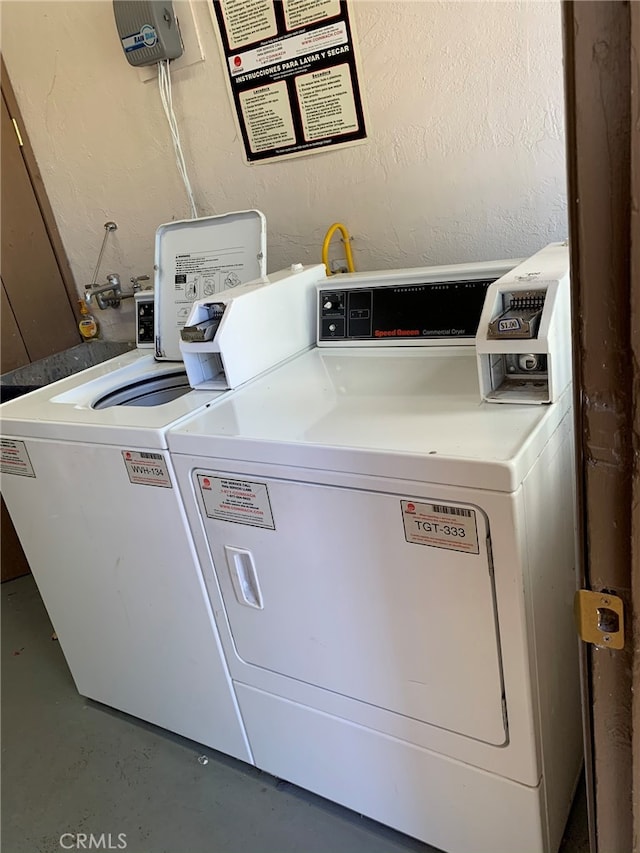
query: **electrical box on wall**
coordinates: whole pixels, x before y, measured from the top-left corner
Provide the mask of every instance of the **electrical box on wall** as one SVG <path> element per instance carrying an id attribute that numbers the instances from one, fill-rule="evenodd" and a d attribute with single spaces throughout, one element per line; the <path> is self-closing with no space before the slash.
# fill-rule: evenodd
<path id="1" fill-rule="evenodd" d="M 118 32 L 125 55 L 129 63 L 134 66 L 142 66 L 151 65 L 166 59 L 176 59 L 183 54 L 183 45 L 177 19 L 174 12 L 172 3 L 161 0 L 113 0 L 114 15 Z"/>

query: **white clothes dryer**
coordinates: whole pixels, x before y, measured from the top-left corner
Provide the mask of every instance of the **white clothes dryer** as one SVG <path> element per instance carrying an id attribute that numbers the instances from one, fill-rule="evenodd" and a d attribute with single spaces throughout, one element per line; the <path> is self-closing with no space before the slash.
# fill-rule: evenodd
<path id="1" fill-rule="evenodd" d="M 169 446 L 256 766 L 452 853 L 556 853 L 581 765 L 582 742 L 576 636 L 571 615 L 575 576 L 573 431 L 570 385 L 552 405 L 494 405 L 481 401 L 474 338 L 483 299 L 476 285 L 483 272 L 449 266 L 411 276 L 396 274 L 333 277 L 318 290 L 318 339 L 320 344 L 235 393 L 210 412 L 203 410 L 169 431 Z M 555 246 L 512 272 L 568 287 L 568 253 Z"/>

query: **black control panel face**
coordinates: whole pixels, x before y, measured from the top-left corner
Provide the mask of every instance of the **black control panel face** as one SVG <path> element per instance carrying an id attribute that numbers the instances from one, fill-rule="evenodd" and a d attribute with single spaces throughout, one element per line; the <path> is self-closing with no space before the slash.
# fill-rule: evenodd
<path id="1" fill-rule="evenodd" d="M 430 282 L 405 285 L 385 285 L 348 289 L 324 289 L 319 292 L 319 341 L 376 341 L 383 340 L 405 342 L 411 340 L 441 338 L 475 338 L 487 289 L 495 278 L 477 280 Z"/>
<path id="2" fill-rule="evenodd" d="M 137 310 L 138 314 L 137 321 L 137 344 L 153 344 L 154 340 L 154 305 L 153 301 L 141 301 L 137 303 Z"/>

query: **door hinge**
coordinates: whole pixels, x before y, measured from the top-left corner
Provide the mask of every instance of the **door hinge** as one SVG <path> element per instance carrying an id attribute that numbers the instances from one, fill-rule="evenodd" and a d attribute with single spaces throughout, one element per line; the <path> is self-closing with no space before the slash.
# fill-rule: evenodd
<path id="1" fill-rule="evenodd" d="M 618 596 L 605 592 L 599 592 L 582 589 L 576 592 L 574 600 L 574 611 L 578 633 L 581 639 L 585 642 L 593 644 L 601 648 L 620 649 L 624 648 L 624 608 L 622 599 Z"/>
<path id="2" fill-rule="evenodd" d="M 17 122 L 15 118 L 12 118 L 12 121 L 14 128 L 18 141 L 19 146 L 23 148 L 23 142 L 19 128 Z"/>

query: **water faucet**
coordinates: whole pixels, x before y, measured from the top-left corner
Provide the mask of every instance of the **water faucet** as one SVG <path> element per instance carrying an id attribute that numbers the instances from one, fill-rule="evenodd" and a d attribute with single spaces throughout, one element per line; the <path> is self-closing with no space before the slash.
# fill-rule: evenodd
<path id="1" fill-rule="evenodd" d="M 89 308 L 92 296 L 96 296 L 96 302 L 101 309 L 108 307 L 119 307 L 122 298 L 120 276 L 114 273 L 107 275 L 107 284 L 103 285 L 97 285 L 97 279 L 102 258 L 109 235 L 111 233 L 117 229 L 117 225 L 114 221 L 109 221 L 104 224 L 105 233 L 98 257 L 91 284 L 85 286 L 84 301 Z M 102 295 L 110 292 L 109 296 Z"/>
<path id="2" fill-rule="evenodd" d="M 84 297 L 85 302 L 89 307 L 94 296 L 98 305 L 103 310 L 108 307 L 119 307 L 123 296 L 121 288 L 121 284 L 119 274 L 112 273 L 107 276 L 107 283 L 103 285 L 86 285 Z"/>
<path id="3" fill-rule="evenodd" d="M 98 285 L 97 279 L 102 258 L 109 234 L 117 229 L 117 223 L 110 221 L 104 224 L 105 233 L 99 254 L 92 282 L 85 286 L 84 301 L 89 308 L 93 296 L 101 310 L 109 307 L 116 308 L 120 307 L 122 300 L 133 297 L 135 293 L 142 289 L 140 282 L 149 280 L 148 274 L 130 278 L 132 285 L 132 291 L 123 294 L 120 277 L 117 273 L 111 273 L 106 276 L 106 284 Z"/>
<path id="4" fill-rule="evenodd" d="M 140 282 L 145 281 L 149 281 L 150 279 L 149 275 L 145 274 L 145 275 L 136 276 L 129 278 L 132 285 L 132 293 L 134 294 L 142 290 L 143 288 Z"/>

